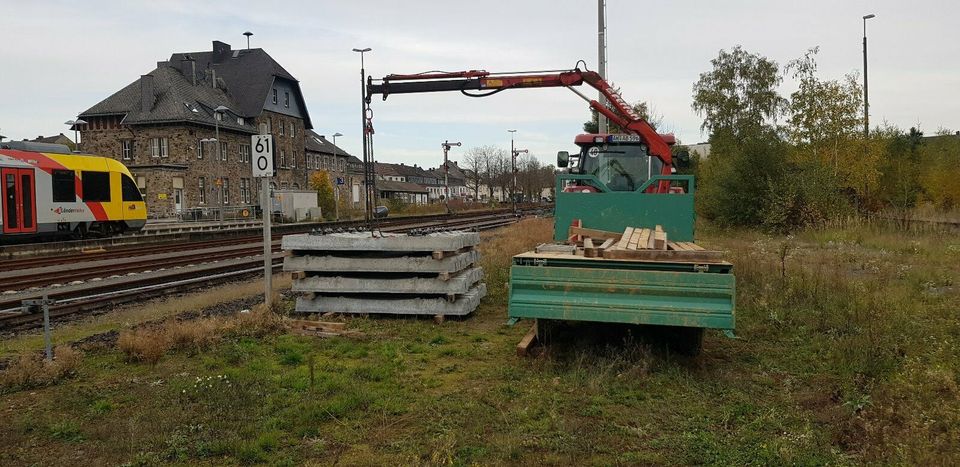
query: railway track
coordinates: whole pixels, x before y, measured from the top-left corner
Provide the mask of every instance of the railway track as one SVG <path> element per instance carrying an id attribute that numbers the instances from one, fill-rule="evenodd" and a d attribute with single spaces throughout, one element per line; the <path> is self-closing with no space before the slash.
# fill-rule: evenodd
<path id="1" fill-rule="evenodd" d="M 67 265 L 56 263 L 42 267 L 0 272 L 0 290 L 10 290 L 9 285 L 35 288 L 13 294 L 0 295 L 0 330 L 13 330 L 38 326 L 42 321 L 42 315 L 34 313 L 23 313 L 22 300 L 37 300 L 45 295 L 57 303 L 50 307 L 51 319 L 87 312 L 121 304 L 223 283 L 263 274 L 262 240 L 216 246 L 208 243 L 209 249 L 200 252 L 194 247 L 163 250 L 161 245 L 153 245 L 153 249 L 137 249 L 141 254 L 135 255 L 126 250 L 121 257 L 113 256 L 106 257 L 84 256 L 84 261 Z M 431 227 L 484 230 L 501 227 L 516 222 L 517 217 L 511 213 L 495 213 L 460 217 L 426 220 L 419 218 L 399 220 L 381 228 L 384 232 L 398 232 Z M 275 272 L 281 267 L 283 255 L 277 238 L 273 245 L 273 263 Z M 48 287 L 55 283 L 66 283 L 66 275 L 72 283 L 58 287 Z M 181 254 L 185 250 L 192 250 L 191 254 Z"/>

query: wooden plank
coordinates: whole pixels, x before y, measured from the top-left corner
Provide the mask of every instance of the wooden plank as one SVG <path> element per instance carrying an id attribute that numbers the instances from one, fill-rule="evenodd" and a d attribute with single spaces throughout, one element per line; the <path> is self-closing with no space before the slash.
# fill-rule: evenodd
<path id="1" fill-rule="evenodd" d="M 703 247 L 691 242 L 684 242 L 685 246 L 689 249 L 695 251 L 702 251 L 706 250 Z"/>
<path id="2" fill-rule="evenodd" d="M 575 244 L 579 243 L 582 239 L 580 235 L 576 234 L 568 234 L 567 244 Z M 582 228 L 582 219 L 572 219 L 570 228 Z"/>
<path id="3" fill-rule="evenodd" d="M 536 247 L 535 251 L 538 253 L 558 253 L 573 254 L 576 248 L 576 247 L 572 245 L 562 244 L 541 244 Z"/>
<path id="4" fill-rule="evenodd" d="M 291 272 L 291 279 L 293 280 L 297 280 L 302 279 L 306 277 L 306 272 L 302 271 L 293 271 L 295 272 Z"/>
<path id="5" fill-rule="evenodd" d="M 619 241 L 615 247 L 622 250 L 627 248 L 632 236 L 634 229 L 633 227 L 626 227 Z"/>
<path id="6" fill-rule="evenodd" d="M 669 250 L 678 251 L 682 251 L 687 249 L 681 244 L 683 243 L 673 242 L 667 242 L 667 249 Z"/>
<path id="7" fill-rule="evenodd" d="M 527 334 L 523 337 L 516 347 L 516 352 L 518 357 L 524 357 L 528 355 L 528 352 L 534 341 L 536 337 L 537 327 L 535 322 L 531 327 Z"/>
<path id="8" fill-rule="evenodd" d="M 618 232 L 613 232 L 596 229 L 592 229 L 588 228 L 571 226 L 568 230 L 568 235 L 580 235 L 586 237 L 590 237 L 594 239 L 599 239 L 603 240 L 610 239 L 619 239 L 623 235 Z"/>
<path id="9" fill-rule="evenodd" d="M 649 229 L 641 229 L 641 233 L 638 240 L 637 245 L 634 249 L 648 249 L 652 236 L 652 231 Z"/>
<path id="10" fill-rule="evenodd" d="M 608 259 L 625 259 L 659 261 L 694 262 L 717 262 L 722 260 L 723 252 L 702 250 L 700 251 L 679 251 L 649 249 L 645 250 L 608 250 L 603 252 L 603 258 Z"/>
<path id="11" fill-rule="evenodd" d="M 615 240 L 616 239 L 607 239 L 605 242 L 598 247 L 601 250 L 605 250 L 609 248 L 614 244 Z"/>
<path id="12" fill-rule="evenodd" d="M 627 250 L 633 250 L 637 249 L 644 229 L 637 229 L 635 228 L 628 244 Z"/>

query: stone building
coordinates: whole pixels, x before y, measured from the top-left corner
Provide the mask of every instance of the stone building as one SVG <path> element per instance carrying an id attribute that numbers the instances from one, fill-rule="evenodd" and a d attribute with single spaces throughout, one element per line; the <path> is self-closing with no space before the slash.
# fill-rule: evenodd
<path id="1" fill-rule="evenodd" d="M 150 217 L 171 217 L 187 211 L 194 212 L 220 207 L 220 196 L 232 212 L 252 212 L 244 207 L 259 205 L 257 180 L 252 178 L 250 136 L 257 133 L 274 135 L 276 175 L 272 182 L 279 188 L 304 189 L 309 175 L 306 165 L 305 134 L 312 126 L 298 81 L 262 49 L 233 50 L 229 44 L 214 40 L 212 51 L 175 53 L 166 61 L 158 62 L 154 69 L 79 115 L 88 123 L 79 127 L 84 152 L 115 158 L 129 167 L 144 194 Z M 220 139 L 214 142 L 218 126 Z M 229 110 L 216 112 L 221 105 Z"/>
<path id="2" fill-rule="evenodd" d="M 364 181 L 363 174 L 363 164 L 361 160 L 333 144 L 322 135 L 308 129 L 305 140 L 306 165 L 309 171 L 324 170 L 328 172 L 331 181 L 338 193 L 342 205 L 348 204 L 356 208 L 363 207 L 362 197 L 366 191 L 362 189 Z M 340 177 L 344 183 L 338 186 L 335 181 Z"/>

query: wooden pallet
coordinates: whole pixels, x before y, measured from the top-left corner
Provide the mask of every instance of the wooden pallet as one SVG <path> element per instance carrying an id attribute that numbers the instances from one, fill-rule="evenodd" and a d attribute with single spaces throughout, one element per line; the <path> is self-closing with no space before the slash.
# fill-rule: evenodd
<path id="1" fill-rule="evenodd" d="M 625 228 L 623 232 L 614 232 L 588 228 L 575 221 L 568 230 L 568 248 L 572 248 L 573 254 L 590 258 L 631 259 L 666 261 L 676 260 L 714 262 L 722 259 L 722 253 L 718 251 L 708 251 L 692 242 L 675 242 L 669 241 L 667 233 L 660 224 L 652 228 L 633 226 Z M 550 250 L 543 248 L 545 252 Z"/>

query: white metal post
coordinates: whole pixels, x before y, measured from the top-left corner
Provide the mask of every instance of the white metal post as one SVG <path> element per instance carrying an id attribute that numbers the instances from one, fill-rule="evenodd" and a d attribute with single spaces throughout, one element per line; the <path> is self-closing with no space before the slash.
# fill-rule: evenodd
<path id="1" fill-rule="evenodd" d="M 271 199 L 269 178 L 265 177 L 261 179 L 261 194 L 263 233 L 263 249 L 264 263 L 265 285 L 265 304 L 269 307 L 272 303 L 272 251 L 271 228 L 272 206 Z"/>

